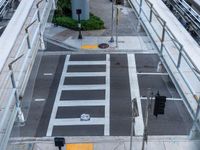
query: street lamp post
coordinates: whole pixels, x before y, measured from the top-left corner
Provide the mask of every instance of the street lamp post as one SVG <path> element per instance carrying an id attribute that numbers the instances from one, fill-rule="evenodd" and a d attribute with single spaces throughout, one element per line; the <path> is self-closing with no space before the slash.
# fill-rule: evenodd
<path id="1" fill-rule="evenodd" d="M 81 12 L 82 14 L 82 10 L 81 9 L 77 9 L 76 12 L 78 16 L 78 24 L 79 32 L 78 39 L 82 39 L 81 27 L 80 16 Z"/>
<path id="2" fill-rule="evenodd" d="M 119 17 L 119 9 L 117 5 L 116 10 L 116 48 L 118 48 L 118 31 Z"/>
<path id="3" fill-rule="evenodd" d="M 113 33 L 113 29 L 114 15 L 114 0 L 112 0 L 112 10 L 111 23 L 111 38 L 109 42 L 112 42 L 110 43 L 114 42 Z"/>

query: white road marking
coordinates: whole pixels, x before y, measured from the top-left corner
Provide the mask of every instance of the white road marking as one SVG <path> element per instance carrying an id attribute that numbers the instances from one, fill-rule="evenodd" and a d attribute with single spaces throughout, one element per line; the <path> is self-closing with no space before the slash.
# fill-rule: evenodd
<path id="1" fill-rule="evenodd" d="M 108 63 L 106 65 L 106 83 L 105 98 L 106 103 L 105 108 L 105 122 L 104 131 L 104 135 L 110 135 L 110 56 L 108 53 L 106 56 L 106 59 Z"/>
<path id="2" fill-rule="evenodd" d="M 70 56 L 68 54 L 66 57 L 61 77 L 56 95 L 56 96 L 48 128 L 47 132 L 47 136 L 51 136 L 53 131 L 53 127 L 56 126 L 78 125 L 104 125 L 104 135 L 110 135 L 110 56 L 108 53 L 106 56 L 106 61 L 69 61 Z M 105 118 L 92 118 L 88 121 L 80 121 L 80 118 L 70 118 L 56 119 L 56 115 L 58 108 L 59 107 L 63 106 L 61 107 L 84 106 L 105 106 Z M 61 94 L 63 90 L 105 90 L 105 100 L 74 100 L 68 101 L 60 100 Z M 64 85 L 64 81 L 66 77 L 96 77 L 99 76 L 105 77 L 106 81 L 106 83 L 104 84 L 92 85 Z M 85 64 L 91 65 L 95 65 L 104 64 L 106 67 L 106 72 L 67 72 L 68 66 L 69 65 L 87 65 Z"/>
<path id="3" fill-rule="evenodd" d="M 39 98 L 34 100 L 37 102 L 41 102 L 47 100 L 42 98 L 39 99 Z"/>
<path id="4" fill-rule="evenodd" d="M 54 119 L 54 121 L 52 123 L 56 126 L 62 126 L 77 125 L 104 125 L 105 123 L 105 118 L 93 118 L 91 117 L 89 121 L 81 121 L 80 118 L 76 118 L 62 119 Z"/>
<path id="5" fill-rule="evenodd" d="M 166 73 L 147 73 L 143 72 L 145 73 L 136 73 L 139 75 L 161 75 L 168 76 L 170 74 Z"/>
<path id="6" fill-rule="evenodd" d="M 106 76 L 106 72 L 66 72 L 64 75 L 64 76 L 69 77 L 93 77 Z"/>
<path id="7" fill-rule="evenodd" d="M 105 90 L 106 89 L 106 85 L 105 84 L 101 84 L 95 85 L 96 84 L 92 85 L 63 85 L 61 86 L 61 90 L 66 90 L 64 91 L 69 90 Z"/>
<path id="8" fill-rule="evenodd" d="M 175 101 L 182 101 L 184 99 L 178 98 L 166 98 L 166 100 Z M 146 100 L 148 98 L 146 97 L 141 97 L 141 99 Z M 154 96 L 153 99 L 155 99 Z"/>
<path id="9" fill-rule="evenodd" d="M 70 100 L 72 101 L 66 100 L 68 101 L 63 100 L 61 101 L 59 101 L 58 106 L 67 107 L 69 107 L 74 106 L 72 107 L 79 106 L 104 106 L 106 102 L 104 101 L 106 100 Z"/>
<path id="10" fill-rule="evenodd" d="M 138 81 L 136 68 L 135 59 L 135 55 L 133 54 L 129 54 L 127 55 L 128 57 L 128 63 L 130 84 L 131 99 L 136 98 L 137 100 L 139 115 L 139 116 L 135 118 L 135 135 L 137 136 L 139 135 L 143 135 L 144 126 L 142 110 L 141 102 L 140 97 Z"/>
<path id="11" fill-rule="evenodd" d="M 68 65 L 106 65 L 107 62 L 105 61 L 70 61 L 69 60 Z"/>
<path id="12" fill-rule="evenodd" d="M 45 73 L 42 75 L 47 76 L 52 76 L 54 74 L 52 73 Z"/>

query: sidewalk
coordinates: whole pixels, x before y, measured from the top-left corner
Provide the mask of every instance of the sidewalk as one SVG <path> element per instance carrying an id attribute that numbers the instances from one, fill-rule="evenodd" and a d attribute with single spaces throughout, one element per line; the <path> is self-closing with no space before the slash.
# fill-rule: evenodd
<path id="1" fill-rule="evenodd" d="M 200 145 L 200 141 L 195 140 L 191 141 L 185 136 L 159 136 L 161 137 L 155 136 L 151 136 L 148 138 L 148 142 L 146 150 L 199 150 Z M 69 143 L 89 143 L 93 144 L 94 148 L 94 150 L 128 150 L 130 146 L 130 137 L 66 137 L 65 140 L 66 144 Z M 23 149 L 23 146 L 25 148 L 33 146 L 33 150 L 55 150 L 59 149 L 55 147 L 54 144 L 53 138 L 45 138 L 29 139 L 25 139 L 19 140 L 20 144 L 19 142 L 16 146 L 15 144 L 15 150 L 26 150 L 28 149 Z M 142 137 L 133 137 L 133 149 L 131 150 L 141 150 L 142 141 Z M 11 144 L 10 145 L 10 149 L 7 150 L 12 150 L 13 143 Z M 13 139 L 13 142 L 17 142 L 19 141 Z M 63 147 L 62 150 L 66 149 L 67 148 Z M 17 149 L 18 146 L 21 149 Z M 30 143 L 34 143 L 35 144 L 30 144 Z"/>
<path id="2" fill-rule="evenodd" d="M 105 29 L 101 30 L 87 31 L 82 31 L 82 34 L 84 38 L 83 41 L 86 40 L 90 39 L 94 36 L 96 41 L 97 36 L 100 40 L 98 41 L 108 42 L 107 38 L 109 37 L 107 36 L 111 36 L 111 17 L 112 11 L 111 13 L 112 7 L 112 3 L 108 0 L 93 0 L 91 1 L 90 2 L 90 9 L 93 14 L 99 17 L 104 21 Z M 127 6 L 120 6 L 119 20 L 118 31 L 118 35 L 121 36 L 146 36 L 146 33 L 142 30 L 138 32 L 136 29 L 137 21 L 137 19 L 132 9 Z M 46 29 L 44 34 L 46 38 L 53 39 L 56 41 L 63 42 L 65 41 L 65 44 L 70 44 L 68 45 L 75 43 L 70 39 L 77 39 L 78 35 L 78 31 L 70 30 L 70 29 L 59 26 L 55 26 L 54 24 L 50 23 L 46 25 Z M 113 35 L 115 36 L 116 32 L 115 31 L 115 21 L 114 22 Z M 115 20 L 115 16 L 114 15 L 114 20 Z M 129 42 L 130 40 L 126 41 Z M 69 39 L 69 40 L 66 39 L 70 38 Z M 106 39 L 106 41 L 103 40 Z"/>
<path id="3" fill-rule="evenodd" d="M 118 37 L 118 44 L 115 42 L 110 43 L 109 40 L 110 40 L 110 36 L 87 36 L 82 39 L 73 38 L 71 37 L 67 39 L 64 41 L 62 42 L 76 49 L 85 50 L 112 50 L 131 51 L 139 51 L 141 52 L 146 51 L 150 52 L 154 50 L 152 45 L 149 40 L 148 37 L 144 36 L 122 36 Z M 109 46 L 108 48 L 104 49 L 99 48 L 98 45 L 103 43 L 108 44 Z M 116 37 L 114 37 L 114 38 L 116 42 Z"/>

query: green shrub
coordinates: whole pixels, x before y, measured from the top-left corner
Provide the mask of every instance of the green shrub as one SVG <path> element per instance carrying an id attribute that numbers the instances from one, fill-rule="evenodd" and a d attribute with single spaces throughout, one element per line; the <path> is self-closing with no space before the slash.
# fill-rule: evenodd
<path id="1" fill-rule="evenodd" d="M 56 25 L 58 25 L 69 28 L 74 30 L 78 30 L 78 21 L 72 19 L 71 16 L 71 1 L 69 0 L 58 0 L 57 5 L 57 9 L 54 14 L 53 21 Z M 83 30 L 95 30 L 104 29 L 104 23 L 99 17 L 95 16 L 92 14 L 90 14 L 90 19 L 85 21 L 81 21 L 82 29 Z"/>
<path id="2" fill-rule="evenodd" d="M 81 21 L 82 29 L 83 30 L 95 30 L 104 29 L 104 23 L 99 17 L 95 16 L 92 14 L 90 14 L 90 18 L 89 20 Z M 54 16 L 53 21 L 56 25 L 58 25 L 69 28 L 74 30 L 78 30 L 78 21 L 74 20 L 70 17 L 66 16 Z"/>

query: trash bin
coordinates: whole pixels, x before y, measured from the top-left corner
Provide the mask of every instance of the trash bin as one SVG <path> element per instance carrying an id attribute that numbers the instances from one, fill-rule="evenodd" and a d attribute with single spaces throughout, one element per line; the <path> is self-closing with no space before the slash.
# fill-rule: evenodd
<path id="1" fill-rule="evenodd" d="M 88 20 L 89 18 L 89 12 L 90 14 L 89 7 L 89 0 L 71 0 L 72 6 L 72 17 L 73 19 L 78 20 L 78 16 L 76 12 L 77 9 L 81 9 L 81 13 L 80 18 L 82 20 Z"/>

